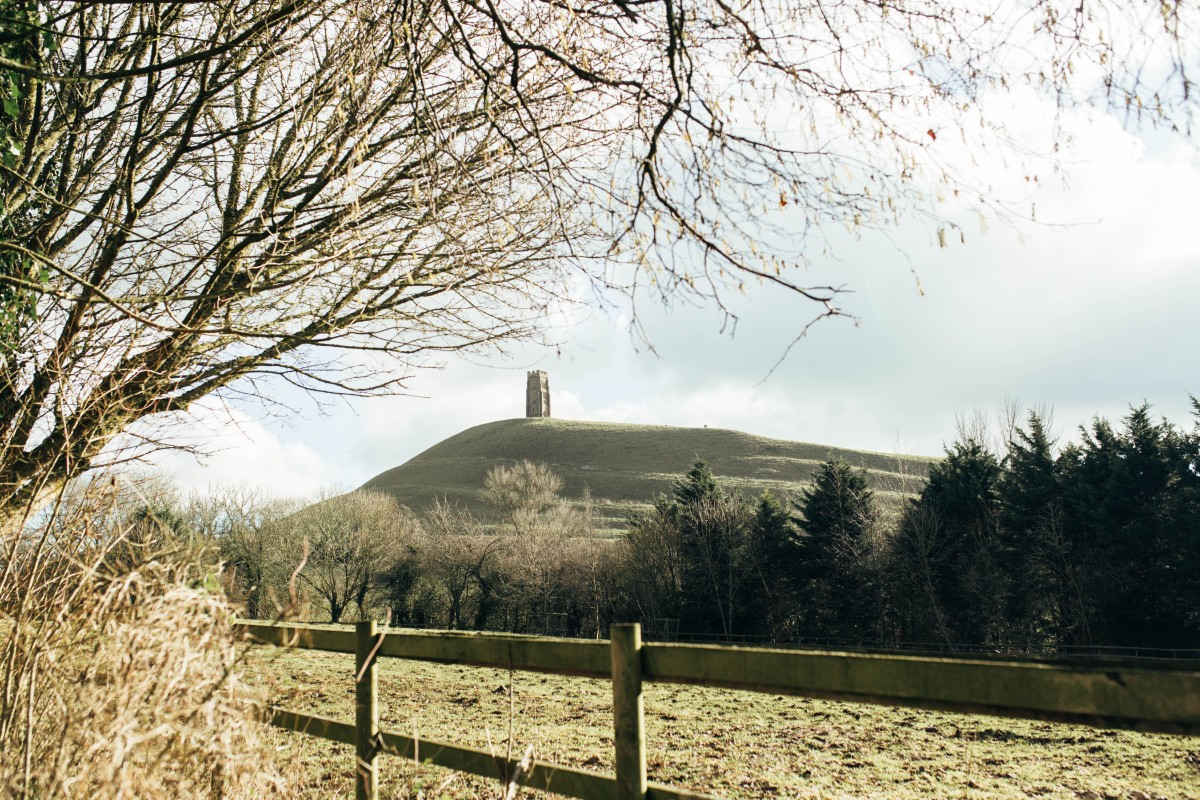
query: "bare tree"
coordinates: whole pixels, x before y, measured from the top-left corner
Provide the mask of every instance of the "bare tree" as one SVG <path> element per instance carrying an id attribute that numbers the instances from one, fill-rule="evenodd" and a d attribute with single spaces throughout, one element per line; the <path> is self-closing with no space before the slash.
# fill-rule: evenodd
<path id="1" fill-rule="evenodd" d="M 496 509 L 504 520 L 518 533 L 536 524 L 538 518 L 561 504 L 559 494 L 563 485 L 562 480 L 546 464 L 536 464 L 526 460 L 510 465 L 497 465 L 491 468 L 485 478 L 484 500 Z"/>
<path id="2" fill-rule="evenodd" d="M 0 514 L 19 518 L 70 477 L 137 452 L 113 452 L 116 436 L 151 448 L 180 442 L 160 429 L 208 396 L 266 398 L 262 382 L 277 378 L 315 392 L 354 393 L 392 391 L 435 354 L 532 336 L 549 305 L 581 295 L 580 286 L 713 298 L 757 280 L 813 301 L 816 316 L 841 313 L 836 287 L 806 287 L 797 280 L 809 237 L 831 223 L 888 225 L 907 213 L 936 214 L 938 189 L 986 208 L 996 200 L 936 146 L 940 138 L 1003 128 L 1003 120 L 979 118 L 972 101 L 1014 83 L 1042 85 L 1063 106 L 1095 95 L 1135 114 L 1190 131 L 1197 7 L 1165 3 L 1146 15 L 1134 0 L 1108 0 L 1062 10 L 1057 0 L 1017 0 L 998 9 L 950 0 L 855 3 L 809 0 L 731 4 L 721 0 L 556 3 L 437 0 L 233 0 L 221 3 L 62 2 L 0 18 L 0 68 L 4 76 L 0 301 L 29 311 L 7 316 L 0 368 Z M 955 227 L 943 219 L 939 239 Z"/>
<path id="3" fill-rule="evenodd" d="M 564 482 L 549 466 L 525 460 L 511 465 L 498 465 L 489 470 L 485 480 L 484 500 L 498 512 L 500 519 L 517 535 L 536 538 L 548 536 L 555 538 L 591 536 L 595 525 L 590 493 L 585 490 L 582 503 L 573 503 L 559 495 Z"/>
<path id="4" fill-rule="evenodd" d="M 579 635 L 592 638 L 604 638 L 608 635 L 609 627 L 624 604 L 625 581 L 622 576 L 624 549 L 620 540 L 593 537 L 573 539 L 564 549 L 563 557 L 568 563 L 568 590 L 572 606 L 577 610 Z"/>
<path id="5" fill-rule="evenodd" d="M 742 632 L 737 625 L 746 605 L 750 605 L 748 595 L 757 571 L 755 544 L 751 539 L 752 510 L 740 494 L 720 492 L 680 506 L 676 519 L 681 531 L 682 545 L 688 564 L 685 584 L 689 589 L 688 602 L 697 609 L 697 619 L 712 620 L 714 615 L 720 626 L 719 632 L 727 635 Z"/>
<path id="6" fill-rule="evenodd" d="M 318 392 L 363 392 L 391 390 L 427 355 L 530 334 L 529 318 L 563 289 L 552 265 L 583 224 L 554 203 L 538 181 L 553 179 L 561 166 L 525 169 L 541 145 L 573 158 L 567 128 L 530 129 L 510 112 L 511 92 L 464 79 L 463 33 L 434 5 L 406 15 L 393 6 L 376 12 L 363 3 L 63 4 L 51 24 L 62 45 L 36 67 L 40 89 L 21 175 L 5 174 L 8 208 L 38 201 L 45 205 L 11 246 L 33 251 L 49 274 L 17 359 L 7 359 L 0 380 L 2 506 L 10 515 L 61 480 L 89 467 L 115 435 L 141 418 L 171 416 L 213 392 L 253 396 L 264 378 L 278 376 Z M 524 79 L 529 101 L 560 105 L 550 74 Z M 481 40 L 473 55 L 486 58 L 495 46 Z"/>
<path id="7" fill-rule="evenodd" d="M 497 465 L 490 470 L 485 480 L 485 499 L 498 511 L 511 534 L 502 540 L 502 573 L 505 578 L 505 595 L 514 616 L 509 625 L 518 629 L 543 629 L 549 614 L 566 613 L 572 599 L 569 593 L 575 575 L 574 542 L 592 537 L 595 522 L 588 496 L 581 505 L 573 504 L 559 495 L 563 482 L 547 465 L 523 461 L 512 465 Z"/>
<path id="8" fill-rule="evenodd" d="M 183 506 L 183 517 L 196 534 L 217 548 L 224 564 L 224 579 L 226 592 L 230 599 L 243 604 L 247 616 L 255 619 L 273 617 L 285 611 L 289 597 L 288 582 L 296 565 L 286 563 L 279 557 L 284 552 L 293 554 L 294 541 L 285 535 L 286 525 L 282 521 L 301 509 L 299 500 L 273 497 L 256 488 L 245 485 L 216 487 L 205 494 L 193 494 Z"/>
<path id="9" fill-rule="evenodd" d="M 436 502 L 422 517 L 426 534 L 421 551 L 421 571 L 426 580 L 436 588 L 433 599 L 437 607 L 435 618 L 448 628 L 481 627 L 498 593 L 500 578 L 494 566 L 501 548 L 501 539 L 487 532 L 483 524 L 468 512 L 450 505 L 444 499 Z"/>
<path id="10" fill-rule="evenodd" d="M 322 603 L 332 622 L 337 623 L 352 605 L 362 619 L 367 617 L 403 537 L 417 525 L 411 514 L 388 494 L 366 491 L 355 492 L 323 499 L 297 513 L 273 524 L 282 548 L 273 556 L 277 567 L 297 569 L 298 582 Z"/>
<path id="11" fill-rule="evenodd" d="M 629 584 L 635 605 L 644 618 L 680 618 L 685 601 L 684 592 L 684 574 L 686 570 L 682 533 L 679 526 L 664 513 L 643 513 L 630 520 L 629 532 L 625 539 L 626 547 L 623 576 Z"/>

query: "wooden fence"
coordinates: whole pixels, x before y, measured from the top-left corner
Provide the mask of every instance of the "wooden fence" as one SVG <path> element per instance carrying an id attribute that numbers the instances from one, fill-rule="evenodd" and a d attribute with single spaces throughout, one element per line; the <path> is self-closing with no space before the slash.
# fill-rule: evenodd
<path id="1" fill-rule="evenodd" d="M 253 640 L 276 645 L 355 654 L 356 712 L 354 724 L 272 707 L 269 720 L 274 726 L 356 746 L 356 798 L 376 798 L 378 755 L 395 755 L 508 782 L 516 776 L 521 785 L 587 800 L 701 800 L 710 796 L 646 782 L 642 687 L 644 681 L 692 684 L 780 694 L 1062 722 L 1200 736 L 1200 674 L 1195 665 L 1149 665 L 1110 661 L 1095 665 L 939 658 L 719 646 L 642 643 L 640 625 L 613 625 L 610 641 L 567 640 L 499 634 L 379 631 L 376 622 L 358 623 L 354 631 L 247 621 L 239 624 Z M 548 764 L 520 765 L 516 759 L 498 758 L 487 752 L 380 731 L 376 665 L 380 657 L 388 657 L 610 679 L 613 685 L 615 776 Z"/>

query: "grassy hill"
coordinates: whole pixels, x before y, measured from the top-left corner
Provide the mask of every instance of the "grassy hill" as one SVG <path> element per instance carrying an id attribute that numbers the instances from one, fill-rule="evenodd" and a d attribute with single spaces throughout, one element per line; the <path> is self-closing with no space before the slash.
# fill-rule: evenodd
<path id="1" fill-rule="evenodd" d="M 778 495 L 796 494 L 819 463 L 835 457 L 870 470 L 873 487 L 885 500 L 918 491 L 932 460 L 928 458 L 892 455 L 765 438 L 731 430 L 574 421 L 549 418 L 521 418 L 482 424 L 446 439 L 408 461 L 371 479 L 362 487 L 390 492 L 402 503 L 419 511 L 441 496 L 486 516 L 481 497 L 485 475 L 494 465 L 527 460 L 548 465 L 564 480 L 563 496 L 578 502 L 589 490 L 603 528 L 618 529 L 629 513 L 648 507 L 652 496 L 670 490 L 671 483 L 699 457 L 707 461 L 723 485 L 755 496 L 769 488 Z"/>

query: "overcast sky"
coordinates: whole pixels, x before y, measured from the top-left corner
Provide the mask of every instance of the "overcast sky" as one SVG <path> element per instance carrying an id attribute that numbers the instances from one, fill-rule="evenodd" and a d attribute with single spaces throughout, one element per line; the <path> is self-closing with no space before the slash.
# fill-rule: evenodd
<path id="1" fill-rule="evenodd" d="M 772 373 L 772 368 L 814 309 L 776 292 L 756 290 L 732 302 L 739 319 L 734 337 L 720 332 L 720 317 L 710 308 L 640 309 L 657 355 L 637 345 L 621 310 L 581 312 L 571 325 L 555 332 L 559 348 L 516 347 L 508 358 L 451 359 L 442 370 L 422 372 L 411 383 L 412 396 L 361 400 L 337 406 L 325 417 L 303 404 L 300 417 L 261 419 L 253 408 L 208 415 L 193 431 L 213 452 L 202 464 L 182 454 L 160 460 L 187 487 L 243 481 L 293 495 L 331 486 L 351 489 L 468 426 L 524 415 L 525 371 L 548 370 L 556 418 L 730 428 L 778 438 L 864 449 L 935 455 L 953 438 L 956 413 L 997 410 L 1005 398 L 1053 410 L 1057 430 L 1065 440 L 1094 415 L 1119 419 L 1132 403 L 1150 402 L 1158 414 L 1190 427 L 1188 394 L 1200 394 L 1200 157 L 1195 144 L 1154 133 L 1131 133 L 1112 116 L 1074 114 L 1066 122 L 1074 140 L 1060 177 L 1045 176 L 1031 196 L 1042 224 L 965 226 L 968 242 L 939 249 L 934 230 L 911 224 L 885 235 L 841 236 L 832 241 L 834 257 L 813 259 L 810 283 L 844 284 L 854 291 L 844 305 L 858 320 L 821 321 Z M 1048 110 L 1031 101 L 1016 111 L 1034 122 Z"/>

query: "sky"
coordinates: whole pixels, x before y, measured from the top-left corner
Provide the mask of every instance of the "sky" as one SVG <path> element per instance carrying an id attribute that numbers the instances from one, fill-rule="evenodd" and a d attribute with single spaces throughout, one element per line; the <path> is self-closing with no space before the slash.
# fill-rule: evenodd
<path id="1" fill-rule="evenodd" d="M 1038 208 L 1037 223 L 981 225 L 965 221 L 966 243 L 939 248 L 935 230 L 910 221 L 888 232 L 834 235 L 829 257 L 814 257 L 806 282 L 843 284 L 853 291 L 843 305 L 856 318 L 822 320 L 788 350 L 814 308 L 776 292 L 754 288 L 729 302 L 739 321 L 732 336 L 713 307 L 641 307 L 640 316 L 654 351 L 630 334 L 627 308 L 583 308 L 551 333 L 556 347 L 517 346 L 508 352 L 447 359 L 441 369 L 419 372 L 403 396 L 345 401 L 324 410 L 297 399 L 298 414 L 264 419 L 257 408 L 207 406 L 198 413 L 191 435 L 207 442 L 208 457 L 172 454 L 156 461 L 185 488 L 203 491 L 221 483 L 248 483 L 278 494 L 305 495 L 329 488 L 351 489 L 463 429 L 486 422 L 523 416 L 526 370 L 548 371 L 554 416 L 568 419 L 729 428 L 771 437 L 869 450 L 938 456 L 955 435 L 955 418 L 979 411 L 996 414 L 1005 401 L 1052 412 L 1054 429 L 1065 443 L 1093 416 L 1117 420 L 1142 401 L 1178 425 L 1192 425 L 1189 394 L 1200 395 L 1200 152 L 1196 144 L 1152 131 L 1132 131 L 1104 112 L 1077 112 L 1065 121 L 1072 143 L 1062 154 L 1062 171 L 1023 191 Z M 1016 99 L 1011 113 L 1033 125 L 1047 113 L 1037 99 Z M 1000 188 L 1020 175 L 990 175 Z"/>

